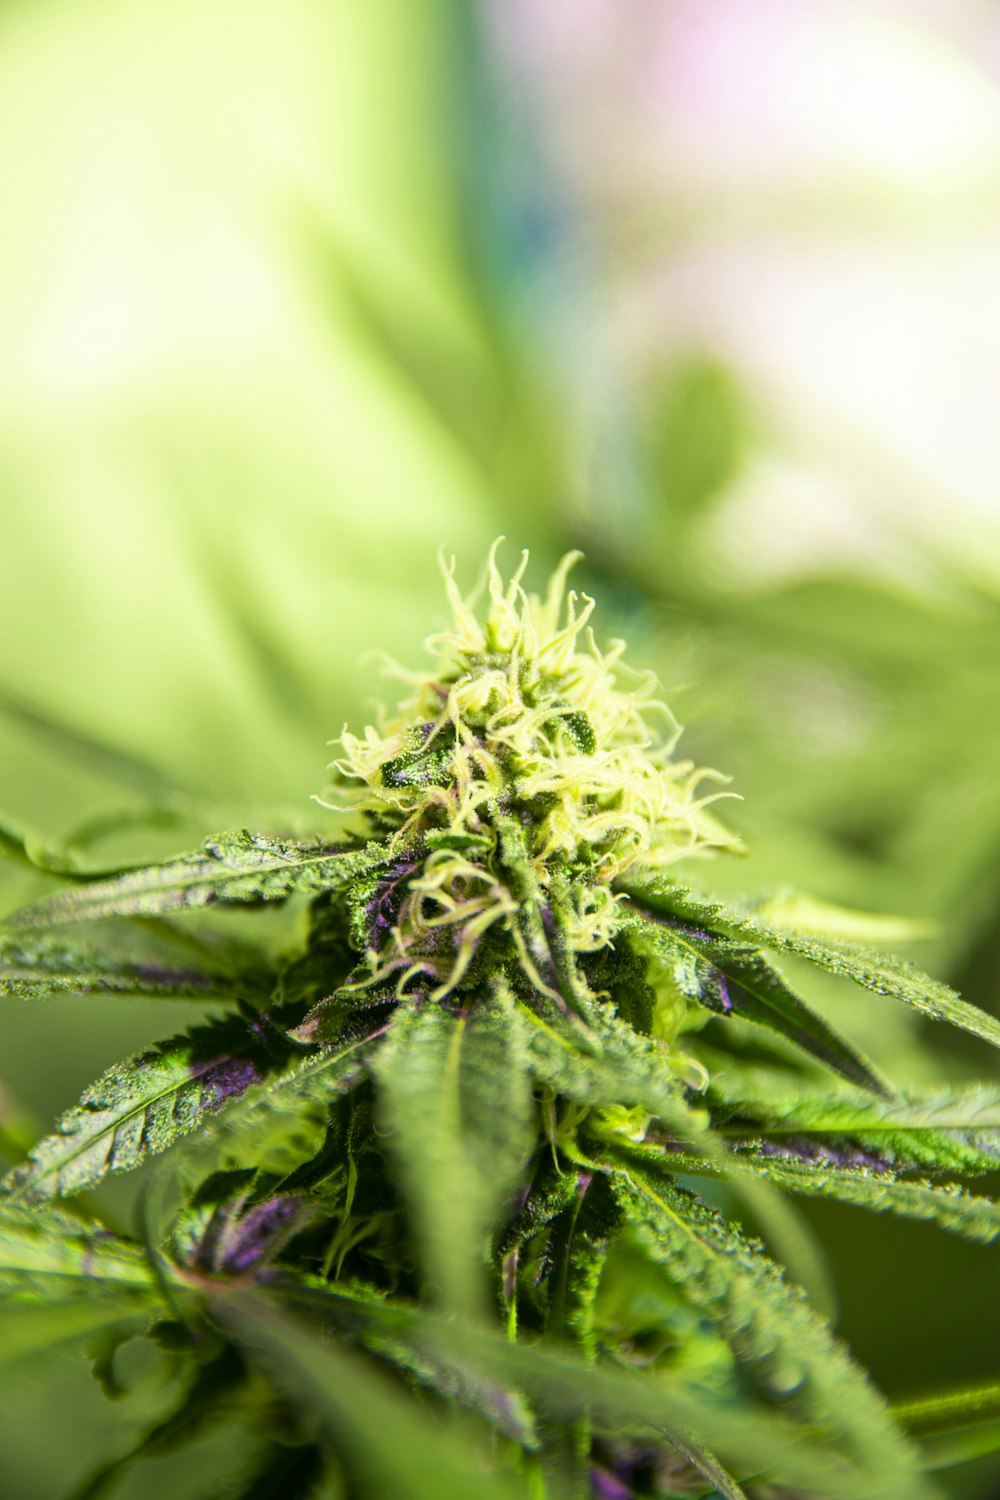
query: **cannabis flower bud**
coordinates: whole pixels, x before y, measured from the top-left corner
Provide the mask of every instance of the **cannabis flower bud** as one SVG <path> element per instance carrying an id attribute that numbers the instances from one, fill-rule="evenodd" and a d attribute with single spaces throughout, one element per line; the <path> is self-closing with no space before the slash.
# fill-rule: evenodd
<path id="1" fill-rule="evenodd" d="M 429 677 L 401 673 L 413 689 L 395 717 L 358 737 L 344 729 L 342 757 L 333 762 L 339 810 L 361 811 L 374 838 L 389 840 L 395 858 L 389 870 L 371 878 L 364 910 L 355 914 L 372 968 L 365 986 L 393 977 L 398 995 L 417 974 L 432 979 L 437 1000 L 470 982 L 469 967 L 489 934 L 508 935 L 532 984 L 551 990 L 538 954 L 550 948 L 544 929 L 558 926 L 564 946 L 576 954 L 605 948 L 616 929 L 614 880 L 633 862 L 656 868 L 735 841 L 706 810 L 721 793 L 699 794 L 699 783 L 718 775 L 670 758 L 679 732 L 666 706 L 655 697 L 655 677 L 625 668 L 621 640 L 602 652 L 589 625 L 594 601 L 565 587 L 579 552 L 565 555 L 541 600 L 521 587 L 528 554 L 506 584 L 497 566 L 495 543 L 486 568 L 487 609 L 480 621 L 474 607 L 483 585 L 466 600 L 457 588 L 454 562 L 441 564 L 453 620 L 450 628 L 426 642 L 437 663 Z M 523 909 L 536 899 L 542 927 L 533 935 Z M 665 721 L 667 734 L 657 736 L 652 725 Z"/>

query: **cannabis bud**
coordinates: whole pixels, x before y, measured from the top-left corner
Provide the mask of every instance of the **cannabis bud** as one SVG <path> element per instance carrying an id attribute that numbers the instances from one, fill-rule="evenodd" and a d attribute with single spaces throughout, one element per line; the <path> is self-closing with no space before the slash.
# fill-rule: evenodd
<path id="1" fill-rule="evenodd" d="M 546 948 L 557 927 L 569 955 L 606 948 L 616 929 L 614 880 L 635 862 L 658 870 L 690 854 L 737 843 L 706 810 L 721 793 L 698 795 L 699 784 L 718 775 L 671 758 L 679 732 L 665 704 L 655 698 L 655 678 L 626 668 L 621 640 L 602 653 L 589 624 L 595 601 L 566 590 L 567 574 L 582 554 L 569 552 L 553 575 L 543 601 L 521 586 L 529 554 L 506 584 L 497 568 L 495 543 L 486 568 L 487 609 L 482 623 L 455 583 L 454 562 L 441 565 L 453 617 L 451 629 L 427 641 L 437 666 L 427 678 L 403 673 L 413 688 L 394 719 L 358 737 L 344 730 L 335 786 L 347 800 L 326 805 L 363 811 L 372 836 L 386 838 L 393 860 L 373 878 L 356 926 L 366 931 L 370 986 L 392 977 L 397 995 L 429 984 L 434 1001 L 460 990 L 475 991 L 485 973 L 513 952 L 529 981 L 540 991 L 558 990 Z M 535 894 L 540 900 L 536 919 L 526 929 L 518 914 Z M 666 737 L 653 727 L 666 721 Z"/>

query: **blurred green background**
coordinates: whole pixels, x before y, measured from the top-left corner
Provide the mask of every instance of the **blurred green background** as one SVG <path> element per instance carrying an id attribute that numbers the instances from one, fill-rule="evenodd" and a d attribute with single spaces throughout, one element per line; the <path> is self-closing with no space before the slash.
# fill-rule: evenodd
<path id="1" fill-rule="evenodd" d="M 187 846 L 221 821 L 303 831 L 328 825 L 308 796 L 323 785 L 326 743 L 385 691 L 369 648 L 412 663 L 443 612 L 434 553 L 444 543 L 470 584 L 491 539 L 506 534 L 508 563 L 530 546 L 536 585 L 568 546 L 587 553 L 578 580 L 600 596 L 600 632 L 627 635 L 635 664 L 654 666 L 682 723 L 686 754 L 731 773 L 743 801 L 725 804 L 752 853 L 697 872 L 725 891 L 793 886 L 829 900 L 930 919 L 936 933 L 912 953 L 992 1009 L 1000 970 L 1000 503 L 1000 18 L 971 0 L 510 0 L 501 8 L 434 0 L 9 0 L 0 10 L 0 741 L 3 813 L 43 839 L 92 838 L 93 859 L 124 848 L 143 858 Z M 1000 1302 L 994 1252 L 824 1205 L 809 1214 L 827 1244 L 844 1334 L 893 1397 L 1000 1377 Z M 143 1002 L 53 1000 L 0 1014 L 3 1125 L 47 1121 L 116 1057 L 189 1019 Z M 142 1417 L 136 1404 L 107 1405 L 77 1361 L 23 1374 L 0 1413 L 3 1495 L 53 1500 Z M 995 1061 L 959 1038 L 929 1032 L 889 1006 L 812 980 L 813 992 L 898 1079 L 995 1075 Z M 162 1470 L 162 1494 L 222 1494 L 208 1454 Z M 949 1492 L 985 1499 L 1000 1491 L 990 1458 L 945 1471 Z M 34 879 L 12 864 L 0 872 L 8 907 L 32 894 Z"/>

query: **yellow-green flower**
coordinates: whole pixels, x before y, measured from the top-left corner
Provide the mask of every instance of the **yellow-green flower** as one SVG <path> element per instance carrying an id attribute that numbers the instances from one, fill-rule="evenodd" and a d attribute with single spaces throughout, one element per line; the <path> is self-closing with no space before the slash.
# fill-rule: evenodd
<path id="1" fill-rule="evenodd" d="M 599 648 L 590 624 L 594 601 L 567 588 L 568 573 L 581 554 L 566 554 L 541 599 L 522 587 L 527 552 L 509 582 L 500 574 L 493 545 L 484 578 L 471 596 L 464 598 L 456 583 L 454 561 L 441 564 L 453 622 L 426 643 L 436 662 L 429 675 L 403 674 L 411 689 L 395 716 L 357 736 L 344 729 L 330 806 L 361 812 L 375 836 L 390 836 L 401 855 L 419 849 L 421 858 L 400 877 L 389 944 L 375 931 L 370 957 L 373 978 L 396 972 L 400 989 L 414 973 L 432 974 L 440 997 L 458 986 L 482 935 L 496 923 L 518 935 L 513 919 L 521 898 L 513 887 L 502 832 L 516 828 L 535 885 L 544 897 L 558 887 L 562 895 L 563 931 L 573 951 L 595 951 L 610 942 L 615 926 L 614 879 L 635 862 L 654 869 L 737 842 L 707 810 L 723 792 L 700 790 L 704 781 L 725 779 L 672 756 L 679 728 L 656 694 L 656 679 L 625 667 L 623 641 Z M 436 938 L 446 928 L 457 936 L 450 945 Z"/>

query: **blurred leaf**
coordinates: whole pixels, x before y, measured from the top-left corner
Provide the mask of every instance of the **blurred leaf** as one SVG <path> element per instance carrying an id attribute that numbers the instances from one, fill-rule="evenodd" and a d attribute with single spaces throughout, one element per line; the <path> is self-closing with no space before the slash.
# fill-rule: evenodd
<path id="1" fill-rule="evenodd" d="M 106 777 L 118 787 L 125 786 L 156 803 L 180 793 L 187 796 L 174 776 L 141 757 L 67 723 L 48 708 L 42 708 L 8 689 L 0 688 L 0 714 L 24 728 L 34 737 L 76 764 L 81 764 Z"/>
<path id="2" fill-rule="evenodd" d="M 665 1370 L 650 1381 L 644 1372 L 613 1363 L 591 1364 L 558 1344 L 512 1342 L 501 1333 L 460 1320 L 388 1304 L 365 1302 L 338 1289 L 286 1286 L 268 1294 L 365 1340 L 372 1348 L 390 1353 L 398 1340 L 432 1352 L 438 1359 L 521 1390 L 550 1415 L 569 1421 L 588 1413 L 608 1432 L 641 1436 L 654 1432 L 676 1432 L 719 1453 L 730 1471 L 792 1486 L 809 1496 L 841 1497 L 845 1500 L 897 1500 L 877 1488 L 865 1488 L 870 1476 L 858 1472 L 846 1457 L 824 1449 L 814 1433 L 805 1431 L 772 1409 L 765 1411 L 746 1402 L 691 1388 L 683 1378 Z"/>
<path id="3" fill-rule="evenodd" d="M 647 387 L 643 394 L 650 455 L 659 492 L 653 517 L 656 540 L 677 547 L 685 529 L 709 500 L 731 479 L 743 450 L 743 406 L 732 371 L 716 359 L 701 354 L 675 364 Z"/>
<path id="4" fill-rule="evenodd" d="M 247 1401 L 245 1370 L 241 1360 L 231 1347 L 225 1346 L 218 1354 L 195 1366 L 179 1400 L 168 1414 L 143 1433 L 130 1448 L 98 1466 L 72 1493 L 67 1500 L 98 1500 L 110 1493 L 124 1473 L 145 1458 L 167 1454 L 198 1438 L 208 1426 L 219 1419 L 221 1410 L 230 1415 L 234 1410 L 247 1423 L 261 1420 L 260 1402 Z"/>
<path id="5" fill-rule="evenodd" d="M 6 1201 L 0 1204 L 0 1286 L 10 1293 L 44 1299 L 72 1294 L 89 1295 L 108 1290 L 134 1293 L 141 1304 L 144 1299 L 154 1300 L 154 1276 L 140 1247 L 120 1240 L 101 1225 L 72 1217 L 49 1208 L 23 1208 Z"/>
<path id="6" fill-rule="evenodd" d="M 55 993 L 92 994 L 127 994 L 160 997 L 181 997 L 232 998 L 238 990 L 248 988 L 230 977 L 189 968 L 173 968 L 164 964 L 159 953 L 152 952 L 146 960 L 133 951 L 131 958 L 118 958 L 99 948 L 73 944 L 45 932 L 0 938 L 0 994 L 24 1000 Z"/>
<path id="7" fill-rule="evenodd" d="M 966 1425 L 1000 1418 L 1000 1382 L 992 1381 L 973 1389 L 954 1391 L 893 1403 L 893 1412 L 899 1422 L 909 1431 L 916 1434 L 948 1430 Z"/>
<path id="8" fill-rule="evenodd" d="M 133 1291 L 123 1292 L 107 1287 L 95 1287 L 85 1298 L 69 1292 L 66 1296 L 54 1294 L 28 1303 L 5 1298 L 0 1309 L 0 1371 L 23 1360 L 42 1359 L 63 1348 L 79 1349 L 80 1345 L 111 1330 L 119 1330 L 122 1335 L 141 1332 L 156 1305 L 151 1297 L 148 1302 Z"/>
<path id="9" fill-rule="evenodd" d="M 321 1435 L 350 1466 L 361 1493 L 375 1500 L 390 1495 L 399 1500 L 468 1500 L 472 1494 L 485 1500 L 527 1500 L 529 1490 L 514 1481 L 491 1474 L 473 1444 L 440 1413 L 423 1412 L 362 1355 L 316 1336 L 249 1293 L 231 1293 L 213 1303 L 217 1318 L 277 1386 L 312 1415 Z"/>

